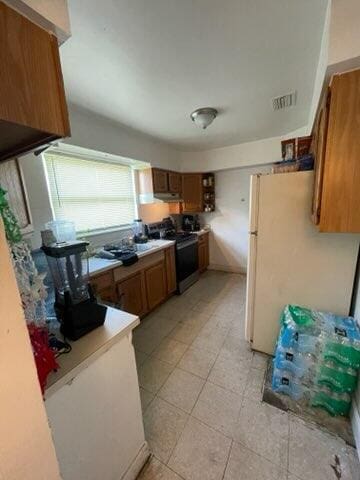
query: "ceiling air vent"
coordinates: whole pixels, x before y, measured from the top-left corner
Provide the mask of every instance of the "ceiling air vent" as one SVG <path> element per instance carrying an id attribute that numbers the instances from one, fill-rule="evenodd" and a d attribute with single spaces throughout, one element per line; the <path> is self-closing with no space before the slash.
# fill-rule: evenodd
<path id="1" fill-rule="evenodd" d="M 273 107 L 274 110 L 278 110 L 287 108 L 295 105 L 296 103 L 296 92 L 293 92 L 288 94 L 274 98 L 272 101 Z"/>

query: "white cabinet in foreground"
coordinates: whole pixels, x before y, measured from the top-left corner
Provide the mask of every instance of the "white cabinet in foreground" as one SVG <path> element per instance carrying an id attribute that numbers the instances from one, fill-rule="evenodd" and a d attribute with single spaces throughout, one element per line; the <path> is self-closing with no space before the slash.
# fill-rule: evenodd
<path id="1" fill-rule="evenodd" d="M 133 333 L 129 332 L 83 369 L 70 381 L 54 392 L 46 400 L 45 404 L 63 480 L 111 480 L 115 479 L 134 480 L 145 462 L 149 454 L 148 448 L 144 435 L 138 381 L 134 351 L 131 340 Z M 77 348 L 75 342 L 72 349 Z"/>

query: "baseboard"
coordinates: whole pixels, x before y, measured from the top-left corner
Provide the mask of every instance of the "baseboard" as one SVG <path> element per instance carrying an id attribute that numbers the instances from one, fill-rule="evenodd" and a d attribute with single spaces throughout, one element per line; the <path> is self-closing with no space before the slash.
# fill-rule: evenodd
<path id="1" fill-rule="evenodd" d="M 360 414 L 355 402 L 354 400 L 350 416 L 352 428 L 354 436 L 357 451 L 360 461 Z"/>
<path id="2" fill-rule="evenodd" d="M 121 480 L 135 480 L 138 476 L 141 470 L 150 456 L 150 451 L 147 442 L 145 441 L 132 463 L 124 474 L 121 478 Z"/>
<path id="3" fill-rule="evenodd" d="M 236 266 L 222 265 L 211 263 L 210 264 L 208 268 L 210 270 L 225 271 L 223 272 L 236 273 L 246 275 L 246 269 L 243 267 Z"/>

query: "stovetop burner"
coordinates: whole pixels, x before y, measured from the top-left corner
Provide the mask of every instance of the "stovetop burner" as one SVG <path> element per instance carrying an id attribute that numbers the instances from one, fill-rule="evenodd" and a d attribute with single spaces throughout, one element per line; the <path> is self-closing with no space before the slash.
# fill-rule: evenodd
<path id="1" fill-rule="evenodd" d="M 180 243 L 196 236 L 196 235 L 191 233 L 185 232 L 178 233 L 174 232 L 167 232 L 165 236 L 163 238 L 167 240 L 172 240 L 176 242 L 176 243 Z"/>
<path id="2" fill-rule="evenodd" d="M 176 243 L 180 243 L 185 241 L 196 236 L 196 235 L 189 232 L 185 232 L 177 233 L 175 229 L 175 226 L 171 219 L 167 218 L 160 222 L 153 223 L 147 225 L 147 233 L 149 238 L 156 239 L 163 239 L 175 241 Z"/>

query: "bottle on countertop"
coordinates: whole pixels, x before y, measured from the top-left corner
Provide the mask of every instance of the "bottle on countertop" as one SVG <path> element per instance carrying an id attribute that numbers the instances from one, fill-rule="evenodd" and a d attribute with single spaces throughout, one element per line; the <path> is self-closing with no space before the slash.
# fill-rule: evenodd
<path id="1" fill-rule="evenodd" d="M 132 226 L 134 241 L 136 243 L 147 243 L 148 239 L 148 238 L 145 234 L 144 224 L 143 223 L 141 219 L 135 219 Z"/>

